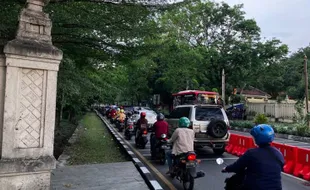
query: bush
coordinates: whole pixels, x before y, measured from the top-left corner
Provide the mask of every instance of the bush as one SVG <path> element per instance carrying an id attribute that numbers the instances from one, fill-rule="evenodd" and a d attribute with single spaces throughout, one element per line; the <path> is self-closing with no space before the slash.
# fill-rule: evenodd
<path id="1" fill-rule="evenodd" d="M 296 135 L 306 137 L 310 137 L 310 130 L 307 125 L 306 123 L 297 123 L 293 124 L 289 123 L 269 123 L 273 128 L 276 133 L 286 134 L 291 135 Z M 250 121 L 230 121 L 230 127 L 231 125 L 232 129 L 237 128 L 242 128 L 250 129 L 255 126 L 255 123 L 254 123 Z"/>
<path id="2" fill-rule="evenodd" d="M 300 122 L 296 124 L 295 123 L 296 134 L 300 136 L 303 136 L 307 134 L 308 132 L 309 134 L 309 129 L 307 121 L 303 121 L 305 122 Z"/>
<path id="3" fill-rule="evenodd" d="M 230 123 L 231 127 L 236 128 L 234 127 L 241 128 L 245 128 L 249 129 L 253 128 L 255 124 L 253 122 L 249 121 L 231 121 Z"/>
<path id="4" fill-rule="evenodd" d="M 268 118 L 263 114 L 257 114 L 254 119 L 254 123 L 257 124 L 266 124 L 268 122 Z"/>

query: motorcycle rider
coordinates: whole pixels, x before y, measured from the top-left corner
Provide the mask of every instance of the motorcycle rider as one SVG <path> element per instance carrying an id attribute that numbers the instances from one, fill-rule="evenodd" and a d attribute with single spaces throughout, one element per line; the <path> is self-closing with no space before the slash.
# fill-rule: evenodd
<path id="1" fill-rule="evenodd" d="M 153 130 L 155 133 L 156 134 L 152 136 L 151 143 L 151 149 L 152 155 L 154 158 L 156 151 L 156 145 L 159 139 L 160 141 L 161 139 L 161 135 L 164 134 L 168 135 L 168 123 L 163 119 L 165 118 L 163 114 L 161 113 L 160 112 L 157 116 L 157 120 L 154 124 L 153 126 Z"/>
<path id="2" fill-rule="evenodd" d="M 118 117 L 120 113 L 120 108 L 117 108 L 116 115 L 116 117 Z"/>
<path id="3" fill-rule="evenodd" d="M 194 151 L 194 141 L 195 135 L 194 131 L 188 128 L 190 125 L 190 121 L 187 117 L 183 117 L 181 118 L 180 118 L 178 123 L 178 127 L 174 132 L 171 137 L 168 141 L 168 143 L 173 143 L 173 147 L 171 152 L 171 150 L 166 152 L 166 158 L 168 163 L 169 169 L 170 170 L 166 173 L 168 174 L 172 172 L 173 172 L 173 166 L 176 162 L 172 163 L 173 159 L 173 157 L 175 157 L 184 153 L 187 153 L 191 151 Z"/>
<path id="4" fill-rule="evenodd" d="M 126 118 L 126 114 L 125 114 L 123 109 L 120 109 L 120 112 L 117 118 L 119 121 L 124 121 Z"/>
<path id="5" fill-rule="evenodd" d="M 259 148 L 255 148 L 247 150 L 244 155 L 239 158 L 236 162 L 222 169 L 223 172 L 232 172 L 237 173 L 241 171 L 245 171 L 245 177 L 243 181 L 242 190 L 265 190 L 269 189 L 276 190 L 282 190 L 281 177 L 281 172 L 285 163 L 284 158 L 282 154 L 279 150 L 275 148 L 270 145 L 273 140 L 275 136 L 273 128 L 269 125 L 265 124 L 261 124 L 254 127 L 250 132 L 254 139 L 255 143 Z"/>
<path id="6" fill-rule="evenodd" d="M 135 131 L 136 135 L 136 140 L 140 134 L 141 136 L 141 131 L 144 129 L 146 129 L 148 124 L 148 120 L 146 118 L 146 114 L 145 112 L 141 112 L 140 115 L 140 117 L 136 123 Z"/>

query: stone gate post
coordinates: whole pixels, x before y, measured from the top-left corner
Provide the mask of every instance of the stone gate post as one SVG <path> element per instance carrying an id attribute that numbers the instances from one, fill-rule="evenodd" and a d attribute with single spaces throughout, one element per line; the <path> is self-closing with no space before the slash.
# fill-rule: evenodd
<path id="1" fill-rule="evenodd" d="M 43 13 L 43 7 L 49 2 L 46 0 L 27 0 L 26 6 L 22 11 L 19 18 L 19 24 L 16 37 L 15 39 L 7 43 L 0 58 L 0 166 L 0 189 L 7 190 L 41 190 L 50 189 L 50 180 L 51 170 L 55 168 L 55 159 L 53 155 L 53 147 L 55 118 L 57 75 L 59 64 L 62 58 L 62 52 L 52 45 L 51 36 L 51 22 L 48 14 Z"/>

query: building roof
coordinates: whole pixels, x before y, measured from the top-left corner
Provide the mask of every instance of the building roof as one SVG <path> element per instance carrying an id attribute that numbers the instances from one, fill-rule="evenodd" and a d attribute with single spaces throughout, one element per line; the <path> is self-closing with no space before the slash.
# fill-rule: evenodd
<path id="1" fill-rule="evenodd" d="M 242 89 L 240 88 L 237 89 L 237 94 L 251 96 L 261 97 L 265 97 L 267 96 L 268 98 L 272 98 L 270 97 L 272 96 L 267 93 L 252 86 L 248 86 Z"/>

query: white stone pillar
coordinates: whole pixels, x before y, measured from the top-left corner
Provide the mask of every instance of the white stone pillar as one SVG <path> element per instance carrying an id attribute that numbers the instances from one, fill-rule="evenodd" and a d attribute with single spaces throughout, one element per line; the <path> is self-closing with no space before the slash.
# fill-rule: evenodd
<path id="1" fill-rule="evenodd" d="M 19 23 L 16 39 L 9 42 L 4 48 L 4 57 L 0 55 L 0 133 L 1 146 L 0 173 L 0 189 L 11 190 L 35 190 L 50 189 L 50 176 L 51 170 L 55 168 L 55 159 L 53 155 L 54 132 L 57 82 L 57 74 L 60 62 L 62 58 L 62 52 L 53 46 L 51 40 L 51 22 L 48 15 L 43 12 L 42 9 L 47 1 L 41 0 L 28 0 L 26 6 L 20 14 Z"/>
<path id="2" fill-rule="evenodd" d="M 5 59 L 4 54 L 1 53 L 3 47 L 0 47 L 0 157 L 1 159 L 2 141 L 2 132 L 3 124 L 4 104 L 4 100 L 5 82 L 6 71 L 5 66 Z"/>

